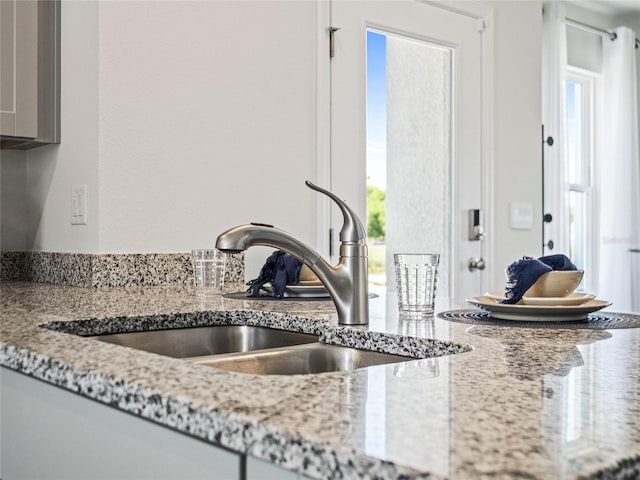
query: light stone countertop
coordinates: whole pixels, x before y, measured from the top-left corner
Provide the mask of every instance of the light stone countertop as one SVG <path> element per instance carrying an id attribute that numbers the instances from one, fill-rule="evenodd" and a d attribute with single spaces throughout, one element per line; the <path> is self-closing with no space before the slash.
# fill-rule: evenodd
<path id="1" fill-rule="evenodd" d="M 369 329 L 338 327 L 332 301 L 237 300 L 217 297 L 196 298 L 188 287 L 83 288 L 31 283 L 1 282 L 0 364 L 189 434 L 315 478 L 447 478 L 458 479 L 495 478 L 639 478 L 640 469 L 640 329 L 574 330 L 471 325 L 434 318 L 415 321 L 398 319 L 395 303 L 383 295 L 370 301 L 371 317 Z M 318 332 L 337 344 L 374 345 L 398 353 L 406 349 L 425 349 L 442 356 L 339 373 L 291 376 L 257 376 L 228 372 L 38 327 L 47 323 L 73 330 L 137 328 L 143 323 L 187 325 L 194 321 L 202 323 L 231 321 Z M 441 301 L 436 308 L 441 311 L 450 308 Z M 407 340 L 406 335 L 421 337 L 420 341 Z M 234 311 L 223 315 L 215 311 Z"/>

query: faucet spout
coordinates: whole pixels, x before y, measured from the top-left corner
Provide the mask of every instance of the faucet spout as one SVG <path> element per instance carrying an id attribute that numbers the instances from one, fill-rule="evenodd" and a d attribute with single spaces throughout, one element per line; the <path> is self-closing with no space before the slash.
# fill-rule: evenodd
<path id="1" fill-rule="evenodd" d="M 216 248 L 221 251 L 232 252 L 244 251 L 253 246 L 267 246 L 280 249 L 286 251 L 310 266 L 316 263 L 320 256 L 317 252 L 294 237 L 290 234 L 271 225 L 259 223 L 252 223 L 231 228 L 219 235 L 216 241 Z"/>
<path id="2" fill-rule="evenodd" d="M 345 220 L 341 234 L 340 257 L 337 265 L 332 266 L 315 250 L 290 234 L 267 224 L 253 223 L 234 227 L 220 234 L 216 241 L 216 248 L 222 251 L 231 252 L 243 251 L 252 246 L 268 246 L 286 251 L 306 264 L 316 275 L 326 288 L 337 309 L 339 323 L 345 325 L 368 325 L 368 292 L 367 251 L 365 230 L 357 216 L 347 205 L 331 193 L 306 181 L 309 187 L 326 195 L 336 202 L 341 209 Z"/>

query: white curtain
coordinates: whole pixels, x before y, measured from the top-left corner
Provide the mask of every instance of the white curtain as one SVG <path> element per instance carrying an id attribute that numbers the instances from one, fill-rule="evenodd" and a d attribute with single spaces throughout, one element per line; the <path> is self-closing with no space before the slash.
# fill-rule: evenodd
<path id="1" fill-rule="evenodd" d="M 612 309 L 616 311 L 631 311 L 640 312 L 640 252 L 634 251 L 640 249 L 640 162 L 638 144 L 638 117 L 635 34 L 629 27 L 620 27 L 615 30 L 616 40 L 603 39 L 603 110 L 601 118 L 601 128 L 600 149 L 596 163 L 595 182 L 599 212 L 599 270 L 597 292 L 599 297 L 613 302 Z"/>
<path id="2" fill-rule="evenodd" d="M 568 220 L 565 212 L 566 198 L 565 173 L 563 164 L 565 87 L 565 74 L 567 62 L 566 30 L 564 6 L 562 2 L 555 1 L 543 3 L 542 85 L 542 96 L 543 102 L 542 115 L 545 139 L 550 136 L 554 139 L 553 146 L 544 145 L 544 163 L 545 175 L 544 196 L 545 210 L 543 214 L 550 213 L 553 218 L 552 222 L 544 224 L 544 244 L 552 239 L 554 246 L 553 251 L 545 246 L 544 254 L 559 253 L 568 254 Z"/>

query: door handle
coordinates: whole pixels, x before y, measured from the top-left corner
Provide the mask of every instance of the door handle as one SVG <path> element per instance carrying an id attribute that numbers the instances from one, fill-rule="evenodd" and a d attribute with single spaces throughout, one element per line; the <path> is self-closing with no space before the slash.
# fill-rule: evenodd
<path id="1" fill-rule="evenodd" d="M 468 266 L 470 272 L 472 272 L 475 270 L 484 270 L 486 266 L 485 260 L 482 257 L 478 258 L 473 258 L 473 257 L 469 259 Z"/>

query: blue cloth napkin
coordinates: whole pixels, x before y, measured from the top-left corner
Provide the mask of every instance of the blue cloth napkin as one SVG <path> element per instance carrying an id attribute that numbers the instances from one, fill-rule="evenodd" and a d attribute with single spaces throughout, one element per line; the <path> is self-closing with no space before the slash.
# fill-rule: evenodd
<path id="1" fill-rule="evenodd" d="M 261 288 L 267 283 L 271 283 L 272 289 L 272 297 L 279 298 L 283 298 L 284 294 L 284 290 L 287 284 L 295 284 L 299 283 L 299 277 L 302 265 L 301 261 L 289 254 L 281 250 L 277 250 L 268 257 L 257 278 L 247 283 L 249 286 L 248 292 L 250 297 L 257 297 Z"/>
<path id="2" fill-rule="evenodd" d="M 505 299 L 500 302 L 504 304 L 514 304 L 518 302 L 524 294 L 538 279 L 544 273 L 554 270 L 577 270 L 576 266 L 571 262 L 569 258 L 562 254 L 554 254 L 556 255 L 545 256 L 535 259 L 531 257 L 525 257 L 509 265 L 507 269 L 508 280 L 506 286 Z"/>

